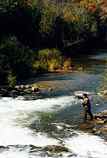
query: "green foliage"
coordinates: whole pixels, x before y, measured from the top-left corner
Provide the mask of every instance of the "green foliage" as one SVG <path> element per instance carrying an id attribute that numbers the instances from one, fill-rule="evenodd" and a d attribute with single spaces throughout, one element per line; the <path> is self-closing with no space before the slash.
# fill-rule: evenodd
<path id="1" fill-rule="evenodd" d="M 43 63 L 40 61 L 34 61 L 32 66 L 34 71 L 37 72 L 47 72 L 48 71 L 48 67 L 47 63 Z"/>
<path id="2" fill-rule="evenodd" d="M 61 68 L 61 59 L 57 60 L 59 59 L 51 59 L 48 63 L 48 65 L 49 69 L 48 67 L 49 71 L 53 71 Z"/>
<path id="3" fill-rule="evenodd" d="M 61 53 L 60 51 L 54 48 L 52 49 L 46 49 L 40 50 L 38 53 L 38 57 L 40 61 L 41 59 L 43 63 L 43 60 L 45 62 L 54 58 L 56 59 L 60 57 Z"/>
<path id="4" fill-rule="evenodd" d="M 87 9 L 83 6 L 76 4 L 77 5 L 71 4 L 67 6 L 66 6 L 63 12 L 63 14 L 64 20 L 68 23 L 66 24 L 70 26 L 69 27 L 71 31 L 70 31 L 71 33 L 74 32 L 75 36 L 74 40 L 75 39 L 83 38 L 87 36 L 87 39 L 89 35 L 91 36 L 96 33 L 97 33 L 97 20 L 95 15 L 97 14 L 93 13 L 92 13 L 87 10 L 89 9 Z M 84 36 L 81 35 L 84 34 Z M 72 38 L 72 33 L 71 36 Z"/>
<path id="5" fill-rule="evenodd" d="M 0 8 L 3 9 L 9 9 L 13 8 L 18 4 L 18 0 L 0 0 Z"/>
<path id="6" fill-rule="evenodd" d="M 63 64 L 63 69 L 66 71 L 70 69 L 71 69 L 71 63 L 72 63 L 70 58 L 68 59 L 66 59 Z"/>
<path id="7" fill-rule="evenodd" d="M 10 71 L 7 78 L 9 87 L 14 88 L 16 84 L 16 76 L 11 72 Z"/>
<path id="8" fill-rule="evenodd" d="M 58 49 L 63 50 L 62 49 L 79 41 L 85 41 L 89 39 L 95 39 L 96 36 L 98 40 L 99 39 L 106 39 L 107 31 L 107 15 L 104 10 L 104 6 L 100 6 L 99 0 L 90 0 L 70 1 L 66 2 L 62 1 L 56 4 L 56 1 L 44 0 L 0 0 L 0 19 L 1 23 L 0 28 L 0 74 L 1 78 L 0 81 L 9 81 L 10 84 L 15 79 L 13 74 L 16 74 L 16 78 L 20 79 L 28 77 L 32 72 L 42 72 L 53 71 L 59 69 L 63 66 L 65 70 L 71 65 L 70 61 L 65 61 L 63 64 L 63 57 Z M 38 51 L 32 51 L 33 49 L 40 50 Z M 10 76 L 9 72 L 13 72 Z M 51 49 L 56 47 L 57 49 Z M 45 49 L 49 47 L 50 49 Z M 14 85 L 13 83 L 9 85 Z"/>
<path id="9" fill-rule="evenodd" d="M 0 54 L 1 58 L 0 63 L 1 63 L 0 65 L 1 71 L 3 71 L 7 77 L 7 81 L 8 79 L 10 84 L 11 84 L 10 81 L 11 79 L 14 80 L 14 78 L 13 74 L 9 73 L 12 72 L 15 73 L 17 76 L 17 78 L 23 78 L 29 75 L 29 74 L 31 70 L 33 58 L 33 53 L 29 48 L 25 47 L 17 40 L 15 36 L 11 36 L 8 38 L 6 38 L 2 40 L 0 47 Z M 9 77 L 8 75 L 9 74 Z"/>
<path id="10" fill-rule="evenodd" d="M 52 31 L 52 28 L 54 24 L 57 14 L 56 9 L 56 5 L 53 3 L 47 2 L 42 8 L 41 13 L 41 17 L 40 28 L 40 32 L 44 33 L 48 33 Z"/>
<path id="11" fill-rule="evenodd" d="M 42 49 L 44 50 L 40 50 L 38 53 L 38 56 L 36 60 L 35 60 L 33 64 L 33 69 L 36 71 L 40 71 L 38 72 L 45 71 L 52 71 L 59 68 L 60 67 L 62 63 L 62 59 L 60 51 L 56 49 Z"/>

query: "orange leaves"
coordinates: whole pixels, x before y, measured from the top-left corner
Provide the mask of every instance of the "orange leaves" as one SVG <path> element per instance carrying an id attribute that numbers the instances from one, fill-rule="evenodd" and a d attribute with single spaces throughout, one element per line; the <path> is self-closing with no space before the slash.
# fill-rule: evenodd
<path id="1" fill-rule="evenodd" d="M 86 0 L 81 0 L 80 2 L 80 6 L 84 8 L 87 8 L 88 6 L 88 4 Z"/>
<path id="2" fill-rule="evenodd" d="M 94 0 L 81 0 L 80 2 L 80 6 L 85 8 L 86 9 L 90 12 L 94 13 L 96 11 L 98 2 Z"/>
<path id="3" fill-rule="evenodd" d="M 63 17 L 65 21 L 74 22 L 78 22 L 80 18 L 78 14 L 77 16 L 74 11 L 73 12 L 72 8 L 65 8 L 63 11 Z"/>
<path id="4" fill-rule="evenodd" d="M 64 14 L 64 20 L 67 21 L 71 22 L 75 22 L 79 21 L 80 17 L 79 19 L 79 16 L 70 14 L 69 13 L 65 13 L 67 14 Z"/>
<path id="5" fill-rule="evenodd" d="M 100 4 L 101 14 L 100 12 L 101 19 L 103 19 L 107 18 L 107 1 L 103 0 L 102 0 Z"/>
<path id="6" fill-rule="evenodd" d="M 93 13 L 95 12 L 97 8 L 95 3 L 89 3 L 88 5 L 88 9 L 87 7 L 88 11 L 89 11 Z"/>

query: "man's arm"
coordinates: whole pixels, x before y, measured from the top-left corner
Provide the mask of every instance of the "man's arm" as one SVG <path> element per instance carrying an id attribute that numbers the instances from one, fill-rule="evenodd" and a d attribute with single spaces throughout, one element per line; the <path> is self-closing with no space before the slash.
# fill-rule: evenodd
<path id="1" fill-rule="evenodd" d="M 86 99 L 83 99 L 83 103 L 82 103 L 84 107 L 87 103 L 88 101 L 88 98 L 84 98 Z"/>

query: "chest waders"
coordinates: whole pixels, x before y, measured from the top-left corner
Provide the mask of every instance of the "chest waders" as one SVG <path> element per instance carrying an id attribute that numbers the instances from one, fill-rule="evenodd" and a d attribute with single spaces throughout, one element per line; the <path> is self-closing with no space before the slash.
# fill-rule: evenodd
<path id="1" fill-rule="evenodd" d="M 93 115 L 91 111 L 91 105 L 89 99 L 87 97 L 87 102 L 85 103 L 83 103 L 84 113 L 84 121 L 88 120 L 87 119 L 88 114 L 89 115 L 91 120 L 93 120 Z"/>

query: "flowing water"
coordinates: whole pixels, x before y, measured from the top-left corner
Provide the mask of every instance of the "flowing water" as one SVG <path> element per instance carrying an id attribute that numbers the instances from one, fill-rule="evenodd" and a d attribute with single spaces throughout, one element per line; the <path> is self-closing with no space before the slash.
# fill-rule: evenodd
<path id="1" fill-rule="evenodd" d="M 107 109 L 107 100 L 98 94 L 106 87 L 107 56 L 107 52 L 103 52 L 99 51 L 97 55 L 90 55 L 86 61 L 86 57 L 76 58 L 72 61 L 76 64 L 75 70 L 71 73 L 51 74 L 46 74 L 39 77 L 35 82 L 47 84 L 52 86 L 54 90 L 46 96 L 39 99 L 30 99 L 26 100 L 25 98 L 21 96 L 16 98 L 0 98 L 0 158 L 30 158 L 53 157 L 60 157 L 67 158 L 65 157 L 80 158 L 107 158 L 107 142 L 102 138 L 79 130 L 78 126 L 82 121 L 82 113 L 81 101 L 74 96 L 74 93 L 78 91 L 86 91 L 91 93 L 91 99 L 93 112 L 95 113 L 105 109 Z M 54 153 L 50 154 L 43 148 L 49 145 L 53 145 L 64 146 L 68 148 L 69 152 L 58 153 Z"/>

